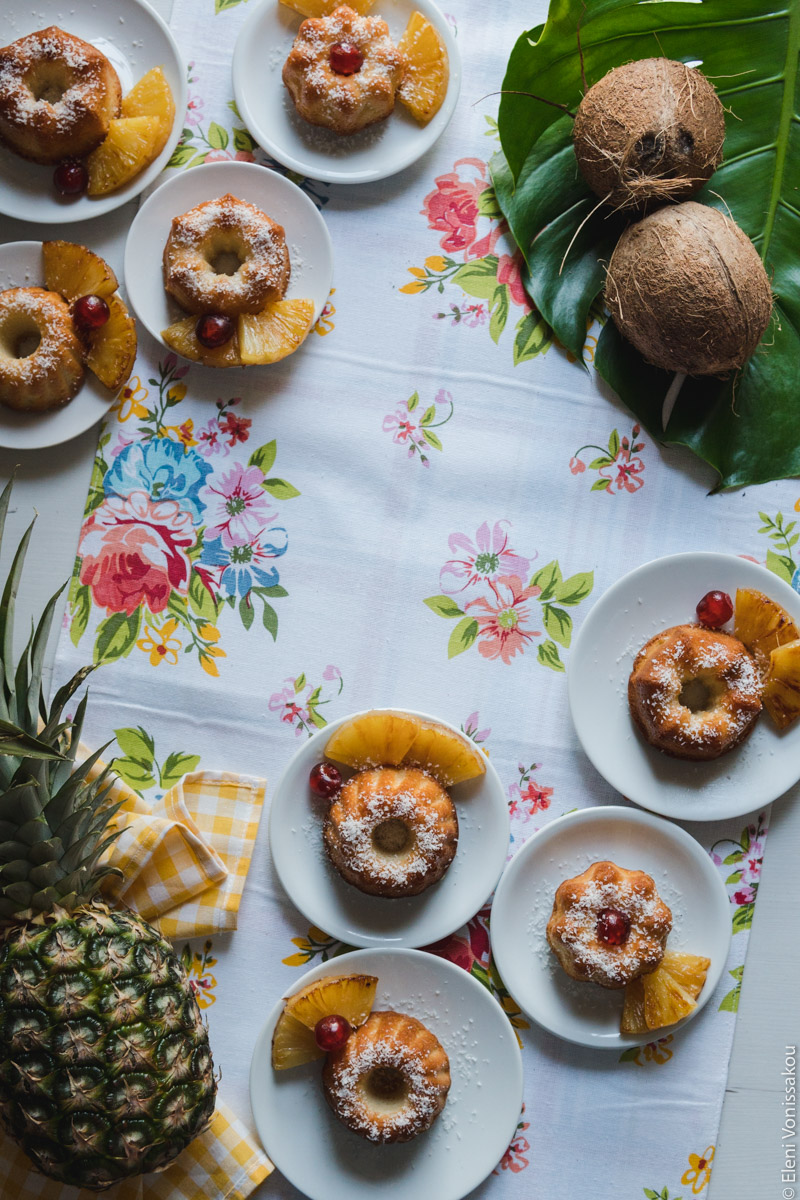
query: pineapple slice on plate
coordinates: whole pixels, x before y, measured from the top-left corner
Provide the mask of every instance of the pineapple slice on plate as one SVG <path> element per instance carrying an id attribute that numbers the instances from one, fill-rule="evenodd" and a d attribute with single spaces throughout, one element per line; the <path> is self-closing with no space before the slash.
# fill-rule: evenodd
<path id="1" fill-rule="evenodd" d="M 98 148 L 89 155 L 87 162 L 89 176 L 88 195 L 104 195 L 117 190 L 136 176 L 157 157 L 159 142 L 162 136 L 161 119 L 156 116 L 136 116 L 111 120 L 108 135 Z"/>
<path id="2" fill-rule="evenodd" d="M 328 16 L 346 0 L 280 0 L 283 4 L 305 17 L 315 18 Z M 374 0 L 347 0 L 347 5 L 361 15 L 365 15 L 373 6 Z"/>
<path id="3" fill-rule="evenodd" d="M 175 117 L 175 106 L 172 92 L 161 68 L 155 67 L 145 74 L 122 101 L 121 108 L 121 118 L 145 117 L 157 117 L 160 123 L 160 131 L 153 150 L 153 158 L 161 153 L 170 135 Z"/>
<path id="4" fill-rule="evenodd" d="M 416 766 L 429 771 L 443 786 L 448 787 L 485 774 L 485 756 L 468 739 L 440 724 L 406 714 L 376 711 L 353 718 L 334 732 L 325 747 L 325 756 L 357 769 L 378 765 L 395 766 Z"/>
<path id="5" fill-rule="evenodd" d="M 196 335 L 197 316 L 190 316 L 177 321 L 162 332 L 161 336 L 168 347 L 190 360 L 200 362 L 205 366 L 222 368 L 242 365 L 239 349 L 239 340 L 236 331 L 230 341 L 217 348 L 208 348 L 202 345 Z"/>
<path id="6" fill-rule="evenodd" d="M 344 1017 L 353 1029 L 366 1022 L 374 1003 L 378 979 L 369 975 L 328 976 L 313 982 L 286 1000 L 284 1010 L 278 1020 L 273 1034 L 271 1054 L 272 1066 L 278 1070 L 299 1066 L 324 1056 L 325 1052 L 317 1044 L 315 1030 L 319 1021 L 333 1015 Z"/>
<path id="7" fill-rule="evenodd" d="M 45 285 L 48 290 L 58 293 L 69 303 L 85 295 L 92 294 L 106 299 L 118 289 L 118 281 L 111 267 L 98 255 L 82 245 L 61 240 L 44 241 L 42 245 Z"/>
<path id="8" fill-rule="evenodd" d="M 371 1012 L 377 988 L 378 978 L 370 975 L 346 975 L 327 977 L 315 981 L 287 999 L 285 1011 L 312 1031 L 322 1018 L 334 1014 L 344 1017 L 354 1029 L 364 1023 Z"/>
<path id="9" fill-rule="evenodd" d="M 136 358 L 137 340 L 135 324 L 125 305 L 118 295 L 111 295 L 106 299 L 110 312 L 108 321 L 87 336 L 86 365 L 107 388 L 115 390 L 122 386 L 129 379 Z"/>
<path id="10" fill-rule="evenodd" d="M 800 639 L 778 646 L 771 652 L 769 669 L 764 687 L 763 702 L 768 713 L 779 729 L 785 729 L 800 716 Z"/>
<path id="11" fill-rule="evenodd" d="M 427 124 L 438 112 L 445 98 L 449 82 L 449 64 L 446 46 L 437 29 L 419 12 L 414 11 L 398 46 L 405 58 L 404 74 L 397 93 L 398 98 L 421 124 Z"/>
<path id="12" fill-rule="evenodd" d="M 280 1070 L 294 1068 L 323 1057 L 326 1053 L 317 1046 L 314 1031 L 284 1010 L 277 1023 L 273 1034 L 271 1050 L 271 1061 L 273 1068 Z"/>
<path id="13" fill-rule="evenodd" d="M 623 1033 L 642 1034 L 674 1024 L 696 1009 L 696 1001 L 704 985 L 711 960 L 705 957 L 667 951 L 659 967 L 653 972 L 635 979 L 626 986 L 620 1028 Z"/>
<path id="14" fill-rule="evenodd" d="M 268 305 L 258 314 L 244 314 L 238 317 L 238 335 L 242 362 L 246 365 L 258 365 L 274 363 L 294 353 L 305 339 L 310 329 L 314 313 L 314 303 L 310 300 L 302 299 L 276 301 Z"/>
<path id="15" fill-rule="evenodd" d="M 734 622 L 734 634 L 753 655 L 763 674 L 767 673 L 771 652 L 777 647 L 800 638 L 800 632 L 790 616 L 782 607 L 763 593 L 754 589 L 737 589 Z"/>

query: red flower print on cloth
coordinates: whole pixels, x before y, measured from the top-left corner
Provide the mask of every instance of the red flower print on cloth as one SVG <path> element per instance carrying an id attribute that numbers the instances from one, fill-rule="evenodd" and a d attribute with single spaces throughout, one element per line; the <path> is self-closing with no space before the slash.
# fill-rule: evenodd
<path id="1" fill-rule="evenodd" d="M 449 535 L 448 542 L 451 552 L 462 556 L 448 561 L 440 571 L 440 582 L 443 592 L 450 594 L 458 593 L 475 584 L 495 579 L 502 575 L 526 576 L 532 561 L 517 554 L 509 545 L 508 521 L 500 520 L 491 525 L 485 521 L 476 532 L 474 540 L 459 532 Z"/>
<path id="2" fill-rule="evenodd" d="M 488 247 L 483 246 L 484 239 L 476 243 L 479 212 L 478 200 L 489 184 L 485 163 L 476 158 L 464 158 L 456 161 L 453 171 L 435 178 L 435 189 L 424 198 L 422 214 L 428 218 L 429 227 L 443 233 L 439 243 L 443 249 L 450 253 L 464 252 L 465 257 L 478 257 L 488 252 Z"/>
<path id="3" fill-rule="evenodd" d="M 591 491 L 604 491 L 608 494 L 634 493 L 643 487 L 645 464 L 639 454 L 645 447 L 645 442 L 636 440 L 640 437 L 640 427 L 637 423 L 632 429 L 630 437 L 620 437 L 617 429 L 612 430 L 607 447 L 593 444 L 587 444 L 579 448 L 569 461 L 569 469 L 574 476 L 587 471 L 587 464 L 581 457 L 584 451 L 591 451 L 596 455 L 588 462 L 588 469 L 597 472 L 598 477 L 591 485 Z"/>
<path id="4" fill-rule="evenodd" d="M 452 935 L 426 947 L 427 951 L 448 960 L 470 973 L 474 964 L 486 969 L 489 963 L 490 947 L 488 925 L 489 908 L 486 907 L 466 925 L 466 936 Z"/>
<path id="5" fill-rule="evenodd" d="M 520 269 L 521 255 L 518 251 L 514 256 L 506 254 L 500 255 L 498 261 L 497 277 L 498 283 L 508 285 L 510 297 L 514 304 L 528 311 L 532 311 L 533 306 L 524 288 Z"/>
<path id="6" fill-rule="evenodd" d="M 145 492 L 134 492 L 125 497 L 109 496 L 91 514 L 84 525 L 78 552 L 81 557 L 80 582 L 91 589 L 94 603 L 110 612 L 123 612 L 130 617 L 144 600 L 151 613 L 156 614 L 166 609 L 172 590 L 184 595 L 188 592 L 191 564 L 186 552 L 195 540 L 191 513 L 183 510 L 175 500 L 154 501 Z"/>
<path id="7" fill-rule="evenodd" d="M 525 602 L 542 594 L 538 586 L 525 587 L 520 576 L 501 576 L 492 585 L 495 601 L 482 596 L 466 604 L 465 609 L 478 623 L 479 653 L 488 660 L 499 658 L 507 665 L 517 653 L 524 651 L 525 645 L 533 638 L 541 636 L 540 631 L 533 631 L 525 625 L 530 616 Z"/>
<path id="8" fill-rule="evenodd" d="M 519 1122 L 512 1140 L 493 1174 L 497 1175 L 502 1170 L 510 1170 L 515 1173 L 519 1173 L 529 1165 L 529 1160 L 526 1156 L 530 1151 L 530 1141 L 523 1135 L 530 1127 L 530 1123 L 522 1119 L 525 1112 L 524 1103 Z"/>
<path id="9" fill-rule="evenodd" d="M 623 444 L 616 456 L 613 464 L 608 468 L 600 468 L 598 473 L 601 477 L 609 479 L 608 491 L 626 491 L 632 493 L 643 487 L 644 481 L 641 477 L 644 467 L 643 459 L 631 455 L 629 448 Z"/>

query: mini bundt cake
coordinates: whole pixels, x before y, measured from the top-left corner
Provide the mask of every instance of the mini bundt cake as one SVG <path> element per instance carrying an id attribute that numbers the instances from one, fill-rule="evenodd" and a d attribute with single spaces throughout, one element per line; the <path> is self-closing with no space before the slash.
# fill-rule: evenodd
<path id="1" fill-rule="evenodd" d="M 361 16 L 351 8 L 342 6 L 326 17 L 306 19 L 301 25 L 291 51 L 283 67 L 283 80 L 299 114 L 309 122 L 343 135 L 352 134 L 387 117 L 393 112 L 397 90 L 403 77 L 404 55 L 390 39 L 388 25 L 381 18 Z"/>
<path id="2" fill-rule="evenodd" d="M 365 1023 L 352 1033 L 341 1050 L 329 1054 L 323 1069 L 323 1085 L 326 1098 L 335 1115 L 352 1131 L 376 1143 L 404 1142 L 429 1129 L 444 1107 L 451 1082 L 448 1056 L 435 1035 L 414 1017 L 391 1011 L 378 1011 L 370 1014 Z"/>
<path id="3" fill-rule="evenodd" d="M 629 679 L 628 692 L 630 710 L 635 723 L 649 744 L 674 757 L 695 760 L 714 759 L 738 746 L 751 731 L 761 710 L 763 686 L 755 661 L 742 642 L 731 635 L 699 626 L 686 624 L 669 628 L 650 639 L 638 653 Z"/>
<path id="4" fill-rule="evenodd" d="M 9 289 L 0 293 L 0 403 L 22 412 L 43 411 L 61 406 L 73 398 L 84 379 L 82 348 L 75 332 L 69 306 L 58 294 L 37 287 Z"/>
<path id="5" fill-rule="evenodd" d="M 283 228 L 253 204 L 227 193 L 218 199 L 207 201 L 174 218 L 164 252 L 163 263 L 166 290 L 188 313 L 215 313 L 231 317 L 262 312 L 267 304 L 284 296 L 290 276 L 289 256 Z"/>
<path id="6" fill-rule="evenodd" d="M 431 776 L 417 768 L 387 768 L 364 770 L 347 781 L 327 811 L 324 827 L 324 844 L 332 864 L 346 881 L 365 893 L 388 898 L 416 895 L 441 879 L 455 856 L 458 838 L 458 821 L 456 811 L 448 792 Z"/>
<path id="7" fill-rule="evenodd" d="M 121 86 L 116 71 L 106 56 L 90 44 L 65 32 L 55 25 L 21 38 L 0 50 L 0 139 L 18 155 L 41 164 L 53 163 L 68 158 L 85 156 L 97 147 L 108 134 L 111 120 L 120 114 Z"/>
<path id="8" fill-rule="evenodd" d="M 652 972 L 661 962 L 672 923 L 671 911 L 658 896 L 653 879 L 642 871 L 624 869 L 609 861 L 594 863 L 582 874 L 561 883 L 556 892 L 552 913 L 546 929 L 548 943 L 567 974 L 576 980 L 596 983 L 608 989 L 620 989 L 639 976 Z"/>

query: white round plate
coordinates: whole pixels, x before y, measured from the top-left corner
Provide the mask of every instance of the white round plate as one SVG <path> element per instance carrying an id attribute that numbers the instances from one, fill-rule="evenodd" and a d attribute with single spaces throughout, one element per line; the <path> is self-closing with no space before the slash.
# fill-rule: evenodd
<path id="1" fill-rule="evenodd" d="M 278 0 L 264 0 L 250 11 L 237 40 L 233 61 L 233 84 L 237 107 L 251 134 L 271 156 L 288 168 L 315 179 L 331 183 L 357 184 L 378 180 L 406 169 L 434 145 L 452 118 L 461 87 L 461 65 L 456 40 L 444 14 L 429 0 L 380 0 L 371 14 L 387 20 L 394 43 L 398 43 L 414 10 L 418 11 L 435 26 L 447 47 L 450 75 L 447 93 L 438 114 L 424 127 L 398 102 L 390 117 L 352 136 L 342 136 L 311 124 L 298 115 L 282 81 L 282 69 L 303 18 Z"/>
<path id="2" fill-rule="evenodd" d="M 508 864 L 494 896 L 490 933 L 492 953 L 503 982 L 523 1010 L 540 1025 L 563 1039 L 586 1046 L 619 1050 L 653 1040 L 660 1032 L 672 1033 L 697 1015 L 712 995 L 724 969 L 731 940 L 730 902 L 718 871 L 700 844 L 680 827 L 641 811 L 617 806 L 602 806 L 578 811 L 556 819 L 530 838 Z M 667 948 L 711 958 L 706 982 L 691 1015 L 675 1025 L 646 1035 L 625 1035 L 619 1029 L 624 992 L 570 979 L 558 962 L 546 941 L 546 928 L 557 887 L 564 880 L 580 874 L 593 863 L 608 859 L 627 869 L 645 870 L 653 879 L 660 896 L 672 910 L 673 924 Z"/>
<path id="3" fill-rule="evenodd" d="M 157 188 L 141 207 L 130 228 L 126 242 L 124 262 L 126 290 L 137 316 L 153 337 L 164 346 L 160 331 L 187 314 L 165 293 L 161 259 L 173 218 L 201 203 L 230 193 L 257 206 L 284 227 L 291 261 L 291 275 L 286 298 L 308 298 L 314 302 L 314 321 L 319 317 L 330 291 L 333 272 L 332 244 L 326 225 L 314 204 L 299 187 L 273 170 L 252 163 L 224 162 L 197 166 L 173 177 Z"/>
<path id="4" fill-rule="evenodd" d="M 800 779 L 800 721 L 781 734 L 763 712 L 751 734 L 741 746 L 713 761 L 699 763 L 673 758 L 650 747 L 635 729 L 627 701 L 627 683 L 636 653 L 653 635 L 670 626 L 696 621 L 695 608 L 703 594 L 717 588 L 734 598 L 738 587 L 756 588 L 781 604 L 800 625 L 800 596 L 768 569 L 739 557 L 715 553 L 693 552 L 661 558 L 641 566 L 618 581 L 595 604 L 583 624 L 571 650 L 568 672 L 568 695 L 573 722 L 584 751 L 600 774 L 627 798 L 648 809 L 679 820 L 718 820 L 748 813 L 772 802 Z"/>
<path id="5" fill-rule="evenodd" d="M 405 1012 L 423 1022 L 438 1037 L 449 1057 L 452 1082 L 446 1106 L 430 1130 L 405 1144 L 375 1145 L 352 1132 L 336 1119 L 326 1103 L 321 1084 L 321 1060 L 299 1068 L 274 1072 L 270 1064 L 272 1034 L 284 1004 L 277 1002 L 256 1042 L 250 1075 L 250 1095 L 255 1124 L 265 1149 L 281 1173 L 311 1200 L 372 1200 L 379 1193 L 382 1200 L 461 1200 L 495 1169 L 513 1136 L 522 1106 L 522 1062 L 515 1034 L 505 1014 L 486 988 L 465 971 L 443 959 L 414 950 L 370 949 L 346 954 L 309 971 L 288 991 L 292 994 L 311 981 L 330 975 L 369 972 L 379 979 L 374 1009 Z"/>
<path id="6" fill-rule="evenodd" d="M 124 96 L 149 69 L 160 65 L 172 90 L 177 115 L 169 138 L 159 157 L 126 185 L 105 197 L 61 199 L 52 185 L 53 166 L 33 164 L 0 146 L 0 213 L 26 221 L 59 225 L 89 219 L 115 209 L 139 195 L 162 172 L 181 136 L 187 102 L 186 71 L 175 40 L 161 17 L 143 0 L 116 0 L 112 3 L 99 3 L 93 0 L 37 0 L 31 11 L 26 4 L 10 2 L 0 5 L 0 45 L 6 45 L 31 32 L 55 25 L 95 46 L 109 58 L 118 73 Z"/>
<path id="7" fill-rule="evenodd" d="M 0 404 L 0 447 L 23 450 L 40 449 L 59 444 L 79 435 L 105 417 L 116 394 L 106 389 L 94 375 L 87 369 L 83 383 L 74 399 L 63 407 L 49 412 L 35 413 L 19 413 Z M 44 268 L 41 243 L 37 240 L 0 244 L 0 292 L 12 287 L 44 287 Z"/>
<path id="8" fill-rule="evenodd" d="M 452 933 L 476 914 L 491 893 L 503 869 L 508 850 L 509 822 L 507 801 L 497 772 L 487 759 L 485 775 L 454 787 L 451 792 L 460 823 L 457 855 L 441 880 L 416 897 L 386 899 L 368 895 L 345 882 L 327 859 L 322 835 L 325 804 L 311 794 L 308 782 L 310 769 L 324 758 L 324 747 L 334 731 L 360 713 L 349 715 L 317 732 L 297 750 L 276 786 L 270 814 L 270 843 L 273 861 L 281 883 L 297 908 L 313 923 L 344 943 L 364 947 L 384 945 L 415 947 L 428 945 Z M 459 732 L 446 722 L 420 713 L 410 714 L 437 722 Z"/>

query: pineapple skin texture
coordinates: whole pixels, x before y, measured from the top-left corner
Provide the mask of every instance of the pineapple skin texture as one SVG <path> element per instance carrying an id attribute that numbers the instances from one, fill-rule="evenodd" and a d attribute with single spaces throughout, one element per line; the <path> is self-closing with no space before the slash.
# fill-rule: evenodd
<path id="1" fill-rule="evenodd" d="M 0 944 L 0 1116 L 5 1127 L 41 1172 L 61 1182 L 100 1191 L 120 1180 L 166 1167 L 210 1121 L 215 1106 L 216 1086 L 207 1032 L 184 970 L 168 941 L 134 913 L 112 910 L 96 900 L 69 914 L 63 909 L 4 930 Z"/>

